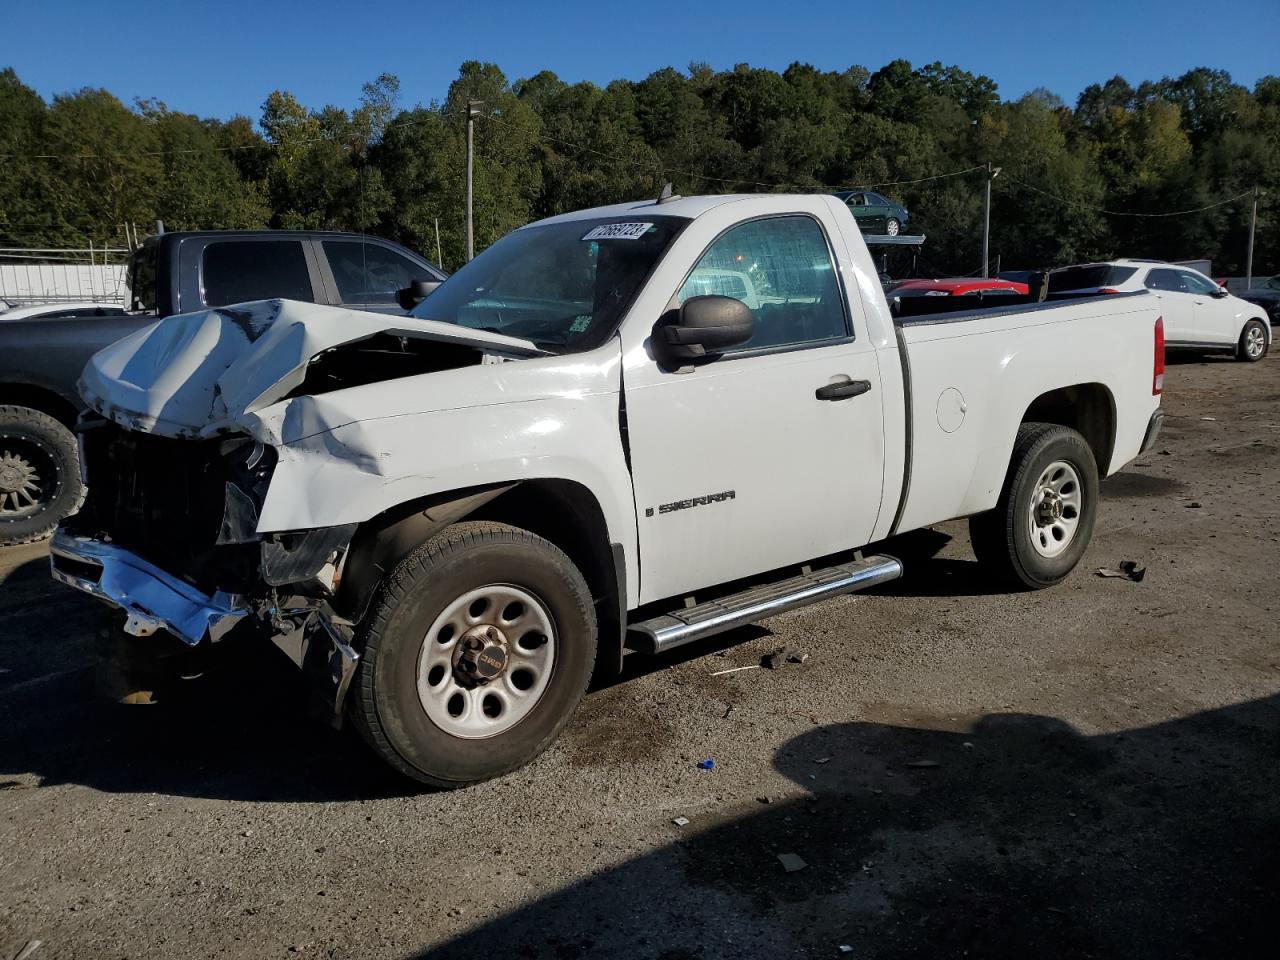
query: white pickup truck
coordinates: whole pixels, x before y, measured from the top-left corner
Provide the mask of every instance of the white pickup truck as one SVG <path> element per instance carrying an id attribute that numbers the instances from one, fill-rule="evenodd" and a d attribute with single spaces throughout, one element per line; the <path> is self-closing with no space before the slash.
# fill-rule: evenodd
<path id="1" fill-rule="evenodd" d="M 79 383 L 92 414 L 79 427 L 90 493 L 82 512 L 65 523 L 51 544 L 54 577 L 123 609 L 130 635 L 165 632 L 190 649 L 215 649 L 231 629 L 268 636 L 312 678 L 334 720 L 350 715 L 373 749 L 407 775 L 441 787 L 469 784 L 519 768 L 555 740 L 595 673 L 618 672 L 625 650 L 660 651 L 791 608 L 900 577 L 899 560 L 860 549 L 912 528 L 969 516 L 976 556 L 1011 586 L 1046 587 L 1068 575 L 1088 546 L 1100 481 L 1152 445 L 1161 421 L 1162 323 L 1148 294 L 894 319 L 858 227 L 844 204 L 828 196 L 755 195 L 673 198 L 587 210 L 540 221 L 507 234 L 400 319 L 285 301 L 264 301 L 167 318 L 99 352 Z"/>

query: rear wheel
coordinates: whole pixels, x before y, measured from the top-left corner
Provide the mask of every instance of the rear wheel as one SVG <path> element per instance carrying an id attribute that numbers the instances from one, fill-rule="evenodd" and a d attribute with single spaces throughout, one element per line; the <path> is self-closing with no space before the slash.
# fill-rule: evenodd
<path id="1" fill-rule="evenodd" d="M 1002 580 L 1036 590 L 1063 580 L 1077 564 L 1088 545 L 1095 520 L 1099 486 L 1098 469 L 1090 447 L 1078 432 L 1058 424 L 1026 423 L 1020 426 L 1005 483 L 995 509 L 970 518 L 971 541 L 977 558 Z"/>
<path id="2" fill-rule="evenodd" d="M 889 236 L 898 236 L 901 228 L 900 222 L 895 218 L 889 218 L 886 223 L 886 234 Z"/>
<path id="3" fill-rule="evenodd" d="M 0 547 L 39 540 L 51 534 L 61 520 L 76 510 L 84 499 L 84 489 L 80 479 L 77 446 L 74 435 L 61 423 L 45 413 L 27 407 L 0 405 Z"/>
<path id="4" fill-rule="evenodd" d="M 1237 347 L 1236 355 L 1237 359 L 1246 362 L 1255 362 L 1261 359 L 1266 355 L 1268 347 L 1266 332 L 1265 328 L 1261 321 L 1255 319 L 1247 322 L 1242 331 Z"/>
<path id="5" fill-rule="evenodd" d="M 362 658 L 351 704 L 357 726 L 373 748 L 392 765 L 414 779 L 438 787 L 458 787 L 503 775 L 531 761 L 556 738 L 583 696 L 595 660 L 596 626 L 590 593 L 580 573 L 565 554 L 548 541 L 516 527 L 495 523 L 463 522 L 446 529 L 398 565 L 383 584 L 367 621 Z"/>

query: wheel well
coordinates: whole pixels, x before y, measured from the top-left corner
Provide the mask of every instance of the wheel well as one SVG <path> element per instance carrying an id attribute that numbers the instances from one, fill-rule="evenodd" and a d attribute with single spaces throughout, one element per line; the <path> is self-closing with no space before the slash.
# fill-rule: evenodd
<path id="1" fill-rule="evenodd" d="M 43 387 L 26 384 L 7 383 L 0 385 L 0 405 L 22 406 L 48 414 L 69 428 L 74 427 L 80 412 L 75 405 L 54 391 Z"/>
<path id="2" fill-rule="evenodd" d="M 1114 400 L 1108 388 L 1098 383 L 1088 383 L 1059 388 L 1042 394 L 1033 401 L 1024 414 L 1021 422 L 1041 422 L 1058 424 L 1072 428 L 1082 435 L 1090 447 L 1102 477 L 1107 474 L 1114 446 L 1116 417 Z"/>
<path id="3" fill-rule="evenodd" d="M 520 527 L 546 539 L 564 551 L 585 578 L 595 603 L 599 638 L 596 666 L 599 676 L 615 675 L 621 668 L 622 642 L 625 626 L 625 583 L 615 561 L 606 521 L 596 498 L 585 486 L 570 480 L 542 479 L 522 482 L 478 509 L 469 519 L 489 519 Z"/>
<path id="4" fill-rule="evenodd" d="M 362 524 L 351 542 L 334 608 L 354 621 L 362 619 L 380 579 L 421 544 L 451 524 L 464 519 L 497 521 L 526 529 L 561 548 L 583 575 L 595 602 L 599 639 L 595 669 L 603 676 L 620 671 L 625 620 L 625 581 L 616 561 L 604 515 L 593 493 L 577 482 L 555 479 L 541 479 L 462 490 L 411 501 Z"/>

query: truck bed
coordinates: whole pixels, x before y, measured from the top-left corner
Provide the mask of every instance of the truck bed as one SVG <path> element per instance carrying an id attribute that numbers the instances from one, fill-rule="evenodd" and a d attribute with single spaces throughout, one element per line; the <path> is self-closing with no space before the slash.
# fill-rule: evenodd
<path id="1" fill-rule="evenodd" d="M 1107 476 L 1137 455 L 1158 397 L 1152 395 L 1153 330 L 1158 313 L 1155 300 L 1144 292 L 1096 298 L 1014 305 L 903 318 L 894 321 L 907 386 L 908 442 L 906 489 L 895 530 L 906 530 L 985 511 L 995 504 L 1004 481 L 1013 441 L 1025 413 L 1039 404 L 1048 420 L 1059 407 L 1089 405 L 1099 441 L 1093 446 L 1101 475 Z M 1045 328 L 1053 330 L 1046 349 Z M 1100 439 L 1114 434 L 1114 443 Z"/>

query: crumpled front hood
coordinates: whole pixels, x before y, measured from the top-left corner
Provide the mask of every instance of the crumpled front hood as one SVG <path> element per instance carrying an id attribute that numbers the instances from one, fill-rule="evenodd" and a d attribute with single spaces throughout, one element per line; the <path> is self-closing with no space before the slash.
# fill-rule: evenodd
<path id="1" fill-rule="evenodd" d="M 382 334 L 464 345 L 505 357 L 533 357 L 543 354 L 532 342 L 444 323 L 285 300 L 267 300 L 166 317 L 119 340 L 95 354 L 83 370 L 77 386 L 84 401 L 102 415 L 131 430 L 168 436 L 207 437 L 232 427 L 243 417 L 279 400 L 303 382 L 309 362 L 327 349 Z"/>

